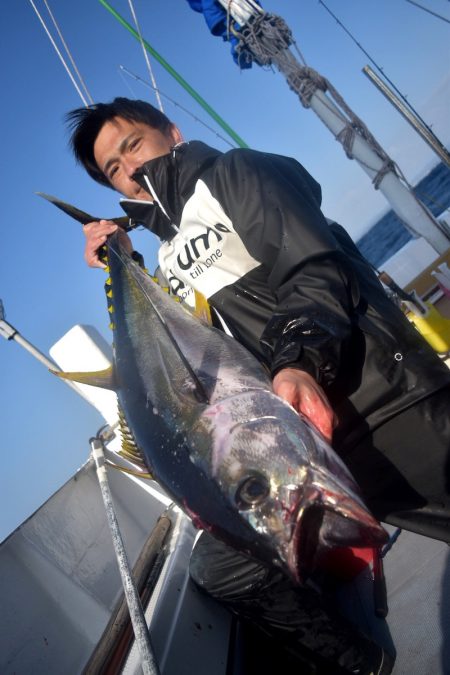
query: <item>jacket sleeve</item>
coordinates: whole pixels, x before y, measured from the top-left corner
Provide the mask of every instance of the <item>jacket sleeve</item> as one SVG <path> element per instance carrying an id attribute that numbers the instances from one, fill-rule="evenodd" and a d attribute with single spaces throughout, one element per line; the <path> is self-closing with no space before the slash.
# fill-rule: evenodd
<path id="1" fill-rule="evenodd" d="M 271 364 L 272 375 L 286 367 L 294 367 L 307 371 L 322 385 L 330 384 L 336 376 L 343 351 L 346 347 L 352 331 L 352 318 L 359 300 L 358 284 L 338 246 L 320 209 L 320 187 L 299 163 L 289 158 L 244 150 L 239 150 L 224 154 L 220 167 L 215 173 L 213 191 L 251 255 L 263 265 L 266 271 L 269 286 L 276 300 L 276 308 L 261 337 L 262 346 Z"/>

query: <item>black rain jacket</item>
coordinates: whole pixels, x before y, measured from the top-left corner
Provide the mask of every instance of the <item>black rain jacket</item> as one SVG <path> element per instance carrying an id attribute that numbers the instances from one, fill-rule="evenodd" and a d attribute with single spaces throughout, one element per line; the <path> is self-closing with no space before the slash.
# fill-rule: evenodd
<path id="1" fill-rule="evenodd" d="M 188 302 L 192 286 L 204 294 L 217 312 L 217 325 L 226 325 L 233 336 L 269 367 L 272 374 L 285 367 L 299 368 L 311 374 L 325 390 L 340 420 L 333 441 L 339 451 L 356 445 L 361 437 L 420 400 L 450 383 L 450 372 L 386 294 L 371 268 L 342 227 L 326 219 L 320 209 L 321 187 L 295 159 L 244 149 L 233 150 L 223 154 L 197 141 L 177 146 L 170 154 L 145 163 L 134 178 L 157 198 L 156 204 L 126 208 L 129 213 L 161 238 L 160 266 L 173 291 Z"/>

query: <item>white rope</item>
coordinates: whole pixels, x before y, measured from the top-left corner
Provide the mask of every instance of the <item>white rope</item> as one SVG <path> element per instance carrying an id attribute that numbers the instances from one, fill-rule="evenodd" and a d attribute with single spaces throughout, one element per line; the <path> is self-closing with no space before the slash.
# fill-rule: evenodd
<path id="1" fill-rule="evenodd" d="M 48 4 L 47 0 L 44 0 L 44 3 L 50 16 L 52 20 L 59 37 L 62 43 L 69 58 L 73 68 L 78 77 L 79 81 L 83 88 L 90 103 L 93 104 L 94 102 L 88 90 L 83 78 L 80 73 L 73 58 L 69 49 L 65 41 L 61 31 L 51 10 Z"/>
<path id="2" fill-rule="evenodd" d="M 45 31 L 49 39 L 62 63 L 73 84 L 83 103 L 87 107 L 89 107 L 88 101 L 85 98 L 68 67 L 63 57 L 39 12 L 34 4 L 33 0 L 29 0 Z"/>
<path id="3" fill-rule="evenodd" d="M 160 111 L 164 114 L 164 110 L 162 102 L 153 72 L 148 55 L 147 51 L 145 47 L 139 24 L 137 18 L 134 8 L 132 0 L 128 0 L 131 13 L 132 13 L 133 18 L 139 38 L 150 77 L 157 100 Z"/>

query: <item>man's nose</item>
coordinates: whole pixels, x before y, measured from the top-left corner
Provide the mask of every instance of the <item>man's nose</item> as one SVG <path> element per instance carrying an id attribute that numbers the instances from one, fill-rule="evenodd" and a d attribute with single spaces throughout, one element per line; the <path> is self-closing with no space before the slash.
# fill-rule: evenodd
<path id="1" fill-rule="evenodd" d="M 135 173 L 140 167 L 142 163 L 139 159 L 135 158 L 123 158 L 123 165 L 128 178 L 132 179 L 132 178 Z"/>

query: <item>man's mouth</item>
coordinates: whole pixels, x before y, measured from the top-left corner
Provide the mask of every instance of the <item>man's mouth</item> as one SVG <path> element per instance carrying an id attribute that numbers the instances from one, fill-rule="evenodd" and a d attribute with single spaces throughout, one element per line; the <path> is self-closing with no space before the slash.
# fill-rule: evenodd
<path id="1" fill-rule="evenodd" d="M 136 191 L 134 198 L 136 199 L 153 202 L 153 198 L 148 192 L 141 188 L 138 188 L 140 189 Z"/>

